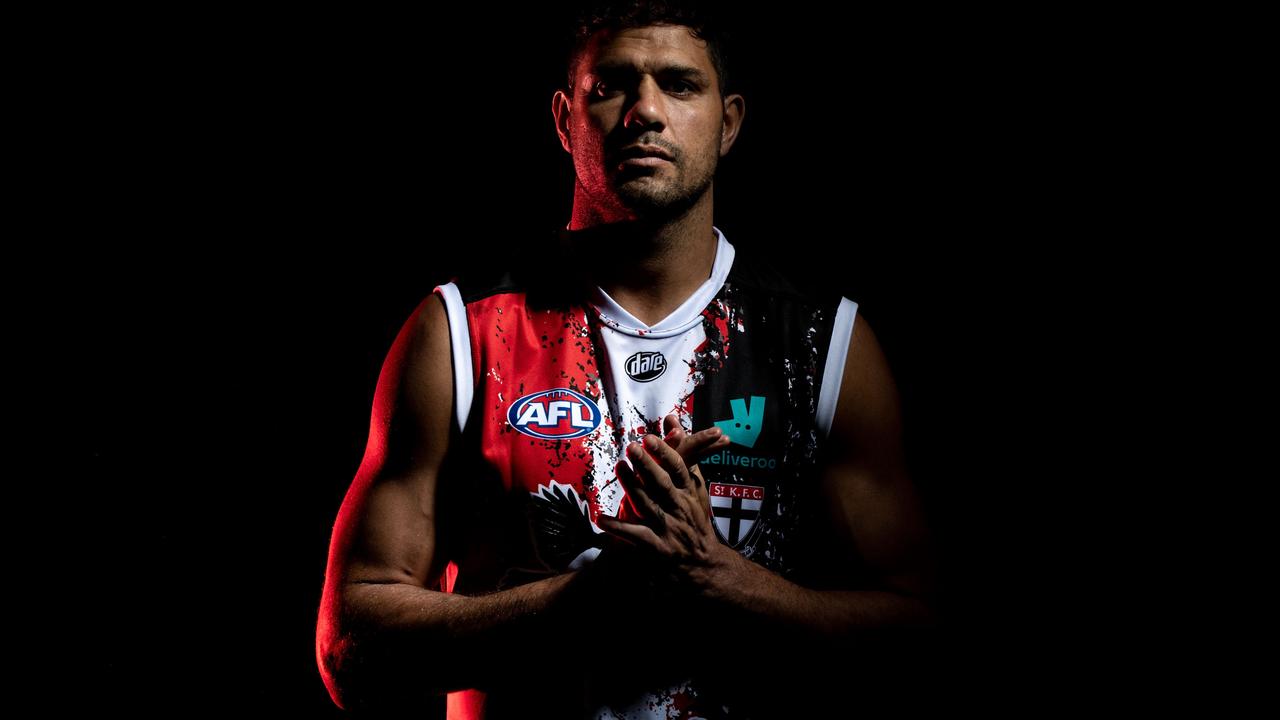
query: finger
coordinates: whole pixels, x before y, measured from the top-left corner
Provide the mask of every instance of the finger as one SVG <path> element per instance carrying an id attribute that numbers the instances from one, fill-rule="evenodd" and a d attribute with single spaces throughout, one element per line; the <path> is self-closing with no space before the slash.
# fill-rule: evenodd
<path id="1" fill-rule="evenodd" d="M 697 499 L 702 510 L 703 515 L 708 518 L 712 517 L 713 511 L 709 498 L 707 482 L 701 472 L 699 466 L 695 464 L 689 468 L 689 472 L 695 486 Z"/>
<path id="2" fill-rule="evenodd" d="M 649 454 L 664 471 L 672 486 L 671 490 L 674 494 L 675 489 L 683 489 L 692 486 L 692 482 L 688 477 L 687 465 L 682 455 L 669 445 L 656 436 L 648 435 L 643 438 L 643 443 Z M 661 483 L 659 478 L 659 485 L 664 490 L 668 490 Z"/>
<path id="3" fill-rule="evenodd" d="M 689 469 L 689 475 L 695 487 L 705 484 L 700 476 L 694 476 L 693 471 L 699 461 L 711 453 L 721 449 L 730 443 L 730 439 L 719 428 L 713 427 L 693 435 L 683 434 L 680 445 L 672 445 L 683 460 L 685 467 Z"/>
<path id="4" fill-rule="evenodd" d="M 666 443 L 680 454 L 689 470 L 689 475 L 695 487 L 705 487 L 705 482 L 700 472 L 696 472 L 696 463 L 707 455 L 728 445 L 732 441 L 715 425 L 697 434 L 696 438 L 690 442 L 691 436 L 686 432 L 675 413 L 670 413 L 663 418 Z"/>
<path id="5" fill-rule="evenodd" d="M 666 513 L 662 507 L 654 501 L 646 489 L 643 481 L 631 467 L 625 461 L 619 461 L 615 466 L 615 472 L 622 483 L 628 495 L 642 516 L 654 523 L 660 532 L 665 532 L 666 522 Z"/>
<path id="6" fill-rule="evenodd" d="M 719 427 L 713 426 L 691 435 L 683 428 L 676 414 L 672 413 L 664 417 L 663 421 L 665 441 L 679 452 L 685 460 L 687 465 L 692 465 L 704 457 L 706 453 L 720 449 L 731 442 Z"/>
<path id="7" fill-rule="evenodd" d="M 679 443 L 687 434 L 684 430 L 676 414 L 672 413 L 664 417 L 663 423 L 664 429 L 664 436 L 669 444 L 672 444 L 673 447 L 677 447 Z"/>
<path id="8" fill-rule="evenodd" d="M 730 439 L 717 427 L 712 427 L 691 435 L 680 430 L 679 443 L 672 445 L 680 454 L 685 461 L 686 466 L 690 466 L 698 462 L 712 452 L 722 449 L 730 443 Z"/>
<path id="9" fill-rule="evenodd" d="M 645 489 L 650 495 L 655 500 L 669 512 L 676 511 L 680 506 L 679 494 L 668 471 L 654 456 L 661 449 L 674 453 L 667 444 L 655 435 L 646 433 L 641 442 L 633 443 L 628 448 L 634 471 L 643 478 Z"/>
<path id="10" fill-rule="evenodd" d="M 713 426 L 686 437 L 681 450 L 689 459 L 688 464 L 693 464 L 710 452 L 718 450 L 728 445 L 732 441 L 719 427 Z"/>
<path id="11" fill-rule="evenodd" d="M 654 533 L 652 529 L 642 524 L 625 522 L 606 515 L 600 515 L 597 523 L 600 528 L 611 534 L 633 543 L 650 547 L 660 551 L 664 546 L 662 540 Z"/>
<path id="12" fill-rule="evenodd" d="M 665 442 L 684 456 L 682 449 L 687 443 L 685 442 L 688 438 L 688 434 L 680 425 L 673 415 L 668 415 L 664 423 L 668 428 L 664 437 Z"/>
<path id="13" fill-rule="evenodd" d="M 693 464 L 688 467 L 689 471 L 689 475 L 692 480 L 695 487 L 704 487 L 706 483 L 697 464 Z"/>

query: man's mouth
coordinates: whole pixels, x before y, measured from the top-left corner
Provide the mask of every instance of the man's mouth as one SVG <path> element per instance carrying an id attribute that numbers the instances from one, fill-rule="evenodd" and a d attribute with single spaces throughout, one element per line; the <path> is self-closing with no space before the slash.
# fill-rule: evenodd
<path id="1" fill-rule="evenodd" d="M 624 159 L 619 163 L 620 167 L 656 167 L 661 165 L 670 163 L 670 161 L 662 157 L 656 156 L 637 156 Z"/>
<path id="2" fill-rule="evenodd" d="M 620 153 L 623 162 L 630 160 L 643 159 L 648 159 L 650 158 L 669 161 L 673 160 L 673 155 L 661 147 L 654 145 L 632 145 L 622 149 Z"/>
<path id="3" fill-rule="evenodd" d="M 620 170 L 648 168 L 646 169 L 656 169 L 663 165 L 673 162 L 673 155 L 658 145 L 635 144 L 622 148 L 619 154 L 620 159 L 616 166 Z"/>

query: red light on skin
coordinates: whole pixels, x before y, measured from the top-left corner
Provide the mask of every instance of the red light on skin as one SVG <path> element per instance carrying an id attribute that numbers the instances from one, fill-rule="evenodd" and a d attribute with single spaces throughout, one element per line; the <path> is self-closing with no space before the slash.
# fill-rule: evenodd
<path id="1" fill-rule="evenodd" d="M 615 478 L 610 482 L 621 482 L 624 492 L 616 512 L 611 516 L 620 521 L 639 523 L 644 521 L 646 517 L 635 505 L 630 493 L 626 491 L 626 484 L 621 479 L 620 474 L 617 468 L 625 466 L 629 467 L 627 459 L 623 459 L 615 463 Z M 609 513 L 602 512 L 597 506 L 596 519 L 601 515 L 609 515 Z"/>
<path id="2" fill-rule="evenodd" d="M 380 471 L 385 464 L 390 423 L 413 338 L 414 321 L 429 302 L 439 302 L 432 295 L 422 300 L 396 336 L 377 382 L 364 457 L 339 509 L 331 537 L 326 567 L 326 578 L 317 619 L 315 652 L 320 675 L 335 704 L 345 709 L 337 682 L 330 672 L 327 658 L 338 653 L 345 642 L 339 621 L 341 606 L 340 582 L 334 579 L 344 577 L 349 559 L 349 548 L 357 542 L 360 519 Z"/>

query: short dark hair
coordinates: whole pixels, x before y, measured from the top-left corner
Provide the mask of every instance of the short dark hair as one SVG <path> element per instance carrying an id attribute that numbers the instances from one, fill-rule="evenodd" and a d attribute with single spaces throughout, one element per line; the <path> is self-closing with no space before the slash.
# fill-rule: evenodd
<path id="1" fill-rule="evenodd" d="M 583 53 L 590 39 L 601 30 L 616 30 L 662 24 L 687 26 L 694 36 L 706 42 L 708 54 L 716 73 L 721 96 L 728 94 L 728 50 L 733 34 L 726 22 L 727 16 L 718 2 L 699 2 L 687 0 L 632 0 L 623 2 L 595 0 L 581 3 L 576 18 L 567 67 L 568 88 L 573 89 L 575 76 Z"/>

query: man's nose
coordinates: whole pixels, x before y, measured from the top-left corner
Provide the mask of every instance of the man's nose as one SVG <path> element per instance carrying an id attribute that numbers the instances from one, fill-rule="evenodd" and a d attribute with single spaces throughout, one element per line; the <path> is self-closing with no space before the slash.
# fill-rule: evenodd
<path id="1" fill-rule="evenodd" d="M 652 77 L 643 77 L 637 86 L 634 99 L 627 113 L 624 124 L 628 128 L 658 126 L 652 129 L 661 130 L 665 125 L 665 112 L 664 97 L 658 84 Z"/>

